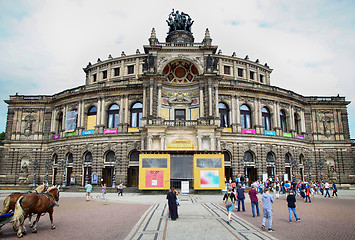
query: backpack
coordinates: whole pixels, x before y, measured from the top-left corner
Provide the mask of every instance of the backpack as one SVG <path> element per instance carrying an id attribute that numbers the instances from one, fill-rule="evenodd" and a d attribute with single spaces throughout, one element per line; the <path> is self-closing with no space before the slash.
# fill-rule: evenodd
<path id="1" fill-rule="evenodd" d="M 231 200 L 230 194 L 227 194 L 227 201 L 225 203 L 227 207 L 229 207 L 233 205 L 232 201 Z"/>

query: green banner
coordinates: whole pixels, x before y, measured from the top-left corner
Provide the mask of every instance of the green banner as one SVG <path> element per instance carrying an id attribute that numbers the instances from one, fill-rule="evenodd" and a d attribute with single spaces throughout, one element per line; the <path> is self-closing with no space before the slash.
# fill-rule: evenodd
<path id="1" fill-rule="evenodd" d="M 65 134 L 66 137 L 72 136 L 75 136 L 75 132 L 68 132 L 66 133 Z"/>
<path id="2" fill-rule="evenodd" d="M 290 133 L 283 133 L 283 136 L 286 137 L 292 138 L 292 134 Z"/>

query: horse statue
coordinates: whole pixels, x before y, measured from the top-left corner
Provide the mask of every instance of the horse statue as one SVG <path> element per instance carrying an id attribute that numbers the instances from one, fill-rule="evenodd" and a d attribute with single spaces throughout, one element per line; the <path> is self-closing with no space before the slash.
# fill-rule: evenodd
<path id="1" fill-rule="evenodd" d="M 33 222 L 32 229 L 33 234 L 37 232 L 36 226 L 42 214 L 49 213 L 51 224 L 51 229 L 55 229 L 55 225 L 53 223 L 53 218 L 54 206 L 58 206 L 57 203 L 59 200 L 59 187 L 55 186 L 49 188 L 46 192 L 40 194 L 36 193 L 30 193 L 20 197 L 16 204 L 14 215 L 15 224 L 18 224 L 18 228 L 17 235 L 20 239 L 26 231 L 24 226 L 24 222 L 27 217 L 32 214 L 37 214 L 36 220 Z"/>
<path id="2" fill-rule="evenodd" d="M 3 215 L 9 213 L 10 211 L 14 212 L 16 203 L 20 197 L 28 193 L 32 193 L 32 192 L 39 193 L 45 192 L 47 189 L 46 185 L 44 184 L 40 185 L 34 190 L 26 193 L 22 193 L 18 192 L 12 193 L 8 196 L 5 199 L 3 203 L 3 208 L 0 215 Z M 30 215 L 29 218 L 29 223 L 31 226 L 31 219 L 32 215 Z M 14 231 L 17 231 L 15 224 L 13 227 Z M 2 230 L 0 225 L 0 235 L 2 234 Z"/>

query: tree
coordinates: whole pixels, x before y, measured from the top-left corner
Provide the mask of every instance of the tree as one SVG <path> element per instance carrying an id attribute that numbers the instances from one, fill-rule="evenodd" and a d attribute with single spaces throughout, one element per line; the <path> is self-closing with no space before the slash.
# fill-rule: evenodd
<path id="1" fill-rule="evenodd" d="M 6 139 L 5 138 L 5 132 L 1 132 L 3 133 L 0 133 L 0 140 Z"/>

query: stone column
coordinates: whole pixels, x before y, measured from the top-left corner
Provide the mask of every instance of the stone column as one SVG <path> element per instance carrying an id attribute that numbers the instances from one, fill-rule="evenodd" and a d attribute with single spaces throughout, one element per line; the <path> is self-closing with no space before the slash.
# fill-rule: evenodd
<path id="1" fill-rule="evenodd" d="M 290 105 L 289 108 L 290 116 L 289 121 L 290 119 L 290 125 L 289 123 L 290 129 L 289 133 L 290 132 L 291 132 L 295 131 L 294 118 L 293 110 L 293 106 Z"/>
<path id="2" fill-rule="evenodd" d="M 240 107 L 239 96 L 236 96 L 236 112 L 237 118 L 236 116 L 237 128 L 237 132 L 239 132 L 239 134 L 242 130 L 241 129 L 240 112 Z"/>
<path id="3" fill-rule="evenodd" d="M 157 114 L 159 118 L 162 117 L 162 100 L 161 96 L 162 86 L 161 84 L 158 84 L 158 99 Z"/>
<path id="4" fill-rule="evenodd" d="M 246 78 L 249 82 L 250 78 L 250 73 L 249 68 L 249 64 L 246 64 Z"/>
<path id="5" fill-rule="evenodd" d="M 209 96 L 209 116 L 212 116 L 212 101 L 213 103 L 212 98 L 212 87 L 210 81 L 209 82 L 208 86 Z"/>
<path id="6" fill-rule="evenodd" d="M 82 109 L 81 107 L 82 103 L 83 102 L 79 101 L 78 109 L 77 122 L 77 128 L 80 128 L 81 126 L 81 121 Z"/>
<path id="7" fill-rule="evenodd" d="M 51 132 L 55 132 L 55 122 L 56 110 L 54 109 L 52 109 L 51 125 Z"/>
<path id="8" fill-rule="evenodd" d="M 125 123 L 125 111 L 124 113 L 125 106 L 124 101 L 124 97 L 125 96 L 121 95 L 120 104 L 119 117 L 120 115 L 119 120 L 119 121 L 121 124 Z"/>
<path id="9" fill-rule="evenodd" d="M 149 115 L 152 115 L 153 113 L 153 84 L 150 84 L 150 95 L 149 100 L 150 104 Z"/>
<path id="10" fill-rule="evenodd" d="M 236 122 L 235 116 L 236 112 L 235 107 L 235 100 L 236 96 L 234 95 L 232 95 L 231 98 L 231 125 L 234 125 Z"/>
<path id="11" fill-rule="evenodd" d="M 62 130 L 65 131 L 66 120 L 66 116 L 68 109 L 68 105 L 65 105 L 63 115 Z"/>
<path id="12" fill-rule="evenodd" d="M 200 97 L 199 95 L 200 101 L 200 117 L 204 117 L 204 105 L 203 94 L 203 90 L 201 86 L 200 88 Z"/>
<path id="13" fill-rule="evenodd" d="M 233 61 L 233 72 L 234 80 L 237 80 L 238 74 L 238 72 L 237 68 L 236 61 Z"/>
<path id="14" fill-rule="evenodd" d="M 143 103 L 142 116 L 145 117 L 147 116 L 147 106 L 146 102 L 147 102 L 146 90 L 146 86 L 144 84 L 143 87 Z"/>
<path id="15" fill-rule="evenodd" d="M 161 144 L 160 148 L 161 150 L 165 150 L 165 137 L 166 136 L 162 135 L 160 137 L 160 146 Z"/>
<path id="16" fill-rule="evenodd" d="M 97 113 L 96 118 L 97 116 L 96 122 L 96 126 L 99 126 L 100 124 L 101 109 L 101 98 L 98 98 L 97 109 Z"/>
<path id="17" fill-rule="evenodd" d="M 105 100 L 106 99 L 102 98 L 101 105 L 101 125 L 104 126 L 105 125 L 104 121 L 105 109 Z"/>
<path id="18" fill-rule="evenodd" d="M 82 101 L 81 107 L 82 109 L 81 114 L 82 112 L 81 117 L 81 125 L 79 125 L 83 128 L 85 128 L 85 126 L 83 125 L 85 125 L 84 121 L 85 111 L 84 113 L 85 108 L 84 101 Z"/>
<path id="19" fill-rule="evenodd" d="M 301 132 L 304 133 L 306 132 L 305 125 L 305 121 L 304 110 L 301 110 L 301 115 L 300 113 L 301 117 Z"/>
<path id="20" fill-rule="evenodd" d="M 218 86 L 215 86 L 215 109 L 216 107 L 215 112 L 215 117 L 218 118 L 219 116 L 219 103 L 218 90 Z"/>
<path id="21" fill-rule="evenodd" d="M 123 96 L 125 97 L 125 123 L 129 124 L 128 123 L 128 102 L 129 98 L 128 100 L 128 95 Z"/>
<path id="22" fill-rule="evenodd" d="M 202 150 L 202 139 L 201 135 L 197 135 L 197 141 L 198 145 L 197 150 Z"/>

